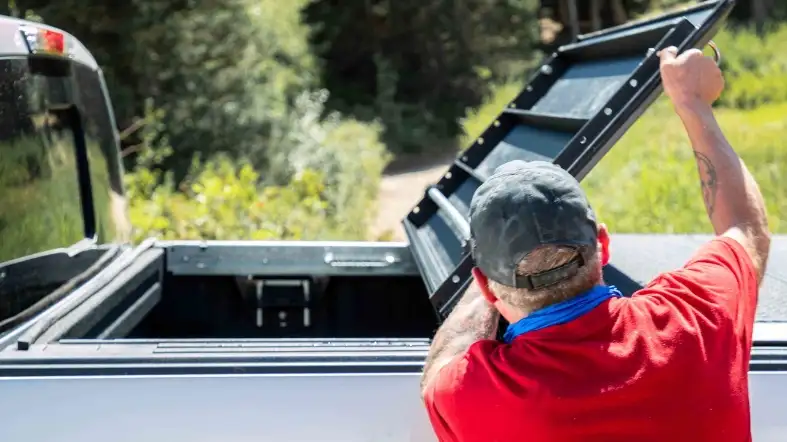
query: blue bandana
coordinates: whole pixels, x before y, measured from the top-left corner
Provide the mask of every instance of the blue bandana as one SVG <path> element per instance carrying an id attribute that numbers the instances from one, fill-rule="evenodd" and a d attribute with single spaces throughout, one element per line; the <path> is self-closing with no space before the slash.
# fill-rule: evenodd
<path id="1" fill-rule="evenodd" d="M 589 312 L 603 302 L 614 297 L 621 297 L 622 293 L 614 286 L 598 285 L 588 291 L 570 299 L 546 307 L 535 311 L 517 322 L 509 325 L 504 335 L 504 341 L 509 344 L 517 337 L 525 333 L 542 329 L 550 326 L 564 324 L 573 320 Z"/>

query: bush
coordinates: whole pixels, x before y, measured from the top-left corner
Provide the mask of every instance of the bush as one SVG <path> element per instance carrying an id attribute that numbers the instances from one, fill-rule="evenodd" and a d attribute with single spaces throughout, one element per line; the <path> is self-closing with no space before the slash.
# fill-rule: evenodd
<path id="1" fill-rule="evenodd" d="M 763 36 L 759 36 L 750 28 L 728 28 L 719 33 L 714 39 L 722 53 L 722 67 L 728 86 L 717 104 L 721 106 L 744 108 L 751 108 L 768 103 L 775 103 L 787 101 L 787 54 L 784 50 L 783 43 L 787 38 L 787 25 L 781 24 L 770 29 Z"/>
<path id="2" fill-rule="evenodd" d="M 266 150 L 268 169 L 260 173 L 247 161 L 237 161 L 225 155 L 215 156 L 205 161 L 195 157 L 188 175 L 177 185 L 172 173 L 162 173 L 158 168 L 172 152 L 164 138 L 160 138 L 162 113 L 148 109 L 143 146 L 134 170 L 126 176 L 126 182 L 135 241 L 152 235 L 168 239 L 333 239 L 365 240 L 382 172 L 388 157 L 379 138 L 379 124 L 366 124 L 331 114 L 322 119 L 327 92 L 302 93 L 274 129 L 273 136 Z"/>
<path id="3" fill-rule="evenodd" d="M 158 184 L 161 177 L 152 169 L 140 168 L 126 180 L 130 205 L 130 215 L 136 242 L 152 235 L 162 239 L 248 239 L 253 240 L 286 239 L 298 240 L 325 236 L 331 225 L 325 221 L 328 204 L 323 196 L 324 186 L 319 174 L 308 170 L 299 174 L 286 186 L 259 186 L 259 176 L 249 164 L 238 165 L 223 156 L 205 163 L 194 161 L 191 174 L 182 182 L 179 190 L 175 188 L 171 174 L 164 178 L 164 183 Z"/>
<path id="4" fill-rule="evenodd" d="M 330 239 L 361 239 L 365 238 L 377 193 L 382 172 L 390 157 L 380 139 L 382 130 L 380 123 L 363 123 L 353 119 L 344 119 L 337 113 L 329 113 L 323 117 L 328 96 L 327 90 L 300 94 L 286 118 L 275 127 L 273 141 L 266 151 L 269 167 L 264 175 L 267 184 L 284 185 L 296 175 L 308 170 L 319 172 L 325 184 L 324 196 L 328 202 L 327 215 L 335 225 Z"/>

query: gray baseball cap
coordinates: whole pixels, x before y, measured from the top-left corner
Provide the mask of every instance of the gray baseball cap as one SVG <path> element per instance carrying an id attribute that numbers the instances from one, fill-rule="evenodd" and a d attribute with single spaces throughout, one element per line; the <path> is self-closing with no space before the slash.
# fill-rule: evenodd
<path id="1" fill-rule="evenodd" d="M 473 258 L 477 267 L 490 279 L 504 285 L 518 288 L 537 289 L 551 285 L 573 276 L 588 258 L 581 256 L 559 267 L 532 275 L 517 275 L 516 270 L 519 263 L 533 250 L 543 245 L 591 246 L 594 251 L 597 243 L 597 226 L 595 214 L 577 180 L 561 167 L 548 162 L 536 161 L 528 162 L 517 160 L 502 164 L 474 193 L 470 207 L 470 222 Z"/>

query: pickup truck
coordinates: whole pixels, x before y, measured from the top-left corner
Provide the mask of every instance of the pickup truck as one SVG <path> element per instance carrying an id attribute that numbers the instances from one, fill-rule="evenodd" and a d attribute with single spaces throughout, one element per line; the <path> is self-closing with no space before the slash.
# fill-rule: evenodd
<path id="1" fill-rule="evenodd" d="M 120 441 L 435 441 L 419 396 L 419 377 L 433 333 L 471 280 L 466 207 L 474 190 L 498 164 L 515 159 L 550 159 L 582 179 L 661 92 L 656 50 L 673 44 L 683 50 L 707 45 L 733 6 L 732 0 L 714 0 L 674 13 L 582 36 L 551 54 L 507 108 L 403 217 L 407 243 L 290 241 L 146 241 L 128 244 L 118 137 L 107 91 L 98 64 L 79 41 L 62 30 L 6 17 L 0 18 L 0 242 L 0 440 L 19 442 L 58 440 L 87 442 Z M 775 237 L 768 272 L 761 290 L 750 376 L 754 441 L 785 441 L 787 393 L 787 237 Z M 680 266 L 708 235 L 613 235 L 613 260 L 605 269 L 605 279 L 629 295 L 657 273 Z"/>

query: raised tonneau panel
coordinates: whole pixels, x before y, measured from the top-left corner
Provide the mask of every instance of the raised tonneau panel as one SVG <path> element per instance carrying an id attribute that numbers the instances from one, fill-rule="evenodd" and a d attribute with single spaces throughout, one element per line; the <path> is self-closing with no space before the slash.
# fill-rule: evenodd
<path id="1" fill-rule="evenodd" d="M 717 0 L 702 3 L 683 11 L 579 37 L 577 42 L 561 47 L 547 59 L 523 90 L 473 144 L 459 156 L 436 184 L 427 189 L 424 196 L 403 221 L 414 257 L 436 310 L 441 317 L 447 316 L 460 293 L 469 285 L 472 262 L 469 251 L 468 207 L 474 191 L 499 166 L 513 159 L 550 161 L 561 166 L 581 181 L 662 91 L 656 51 L 674 45 L 681 50 L 704 46 L 716 32 L 734 4 L 733 0 Z"/>

